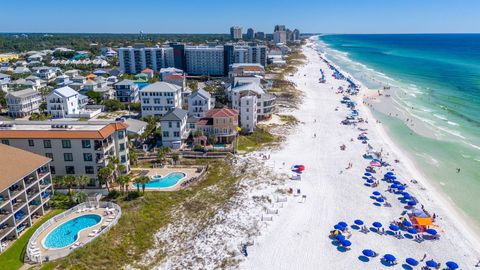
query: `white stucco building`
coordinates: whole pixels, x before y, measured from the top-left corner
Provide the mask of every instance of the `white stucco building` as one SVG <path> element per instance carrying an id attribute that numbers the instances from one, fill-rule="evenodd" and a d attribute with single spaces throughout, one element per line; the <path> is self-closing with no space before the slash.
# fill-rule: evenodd
<path id="1" fill-rule="evenodd" d="M 160 121 L 161 125 L 162 135 L 162 145 L 175 149 L 180 148 L 189 135 L 187 124 L 188 112 L 185 110 L 179 108 L 175 108 L 163 116 Z"/>
<path id="2" fill-rule="evenodd" d="M 139 91 L 139 95 L 141 103 L 141 111 L 143 117 L 151 115 L 158 116 L 162 116 L 174 109 L 182 107 L 182 89 L 180 86 L 164 82 L 156 82 L 145 87 Z"/>
<path id="3" fill-rule="evenodd" d="M 211 94 L 206 91 L 202 89 L 199 90 L 194 92 L 190 95 L 188 97 L 188 115 L 191 116 L 199 118 L 204 117 L 206 112 L 214 107 L 215 103 L 215 98 L 212 97 Z"/>
<path id="4" fill-rule="evenodd" d="M 41 101 L 41 96 L 39 92 L 33 89 L 24 89 L 24 90 L 8 92 L 6 95 L 6 99 L 8 110 L 8 114 L 12 117 L 20 117 L 18 118 L 24 117 L 30 115 L 34 112 L 38 112 Z"/>

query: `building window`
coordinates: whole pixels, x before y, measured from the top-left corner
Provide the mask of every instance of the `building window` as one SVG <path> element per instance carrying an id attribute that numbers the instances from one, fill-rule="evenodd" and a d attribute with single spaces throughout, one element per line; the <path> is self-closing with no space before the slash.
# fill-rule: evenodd
<path id="1" fill-rule="evenodd" d="M 1 143 L 5 145 L 9 145 L 9 140 L 7 140 L 3 139 L 2 141 L 1 139 Z"/>
<path id="2" fill-rule="evenodd" d="M 180 122 L 176 122 L 177 129 L 178 128 L 180 128 Z"/>
<path id="3" fill-rule="evenodd" d="M 176 131 L 174 133 L 174 137 L 180 137 L 180 132 Z"/>
<path id="4" fill-rule="evenodd" d="M 30 139 L 29 138 L 28 143 L 30 147 L 34 147 L 34 140 Z"/>
<path id="5" fill-rule="evenodd" d="M 123 132 L 122 130 L 118 132 L 118 137 L 119 139 L 123 139 L 125 135 L 124 134 L 124 130 Z"/>
<path id="6" fill-rule="evenodd" d="M 62 140 L 62 147 L 65 148 L 71 148 L 71 141 L 69 140 Z"/>
<path id="7" fill-rule="evenodd" d="M 91 141 L 89 140 L 82 140 L 82 148 L 91 148 Z"/>
<path id="8" fill-rule="evenodd" d="M 171 128 L 172 128 L 172 122 L 169 121 L 168 123 L 168 127 Z"/>
<path id="9" fill-rule="evenodd" d="M 85 161 L 93 161 L 93 157 L 91 153 L 85 153 L 83 154 L 84 160 Z"/>
<path id="10" fill-rule="evenodd" d="M 66 171 L 66 174 L 75 174 L 75 170 L 74 166 L 67 166 L 65 167 Z"/>
<path id="11" fill-rule="evenodd" d="M 53 153 L 45 153 L 45 155 L 46 157 L 52 159 L 50 160 L 54 161 Z"/>
<path id="12" fill-rule="evenodd" d="M 56 174 L 55 167 L 54 166 L 50 166 L 50 170 L 51 174 Z"/>
<path id="13" fill-rule="evenodd" d="M 43 140 L 44 148 L 52 148 L 51 145 L 51 140 Z"/>
<path id="14" fill-rule="evenodd" d="M 167 131 L 163 131 L 163 137 L 169 137 L 169 132 Z"/>
<path id="15" fill-rule="evenodd" d="M 73 154 L 71 153 L 64 153 L 64 161 L 73 161 Z"/>
<path id="16" fill-rule="evenodd" d="M 121 163 L 125 163 L 126 161 L 126 157 L 127 156 L 123 155 L 121 157 Z"/>
<path id="17" fill-rule="evenodd" d="M 120 144 L 119 145 L 120 151 L 124 151 L 125 149 L 125 145 L 126 144 L 122 143 Z"/>
<path id="18" fill-rule="evenodd" d="M 92 174 L 96 173 L 94 171 L 94 167 L 92 166 L 85 166 L 85 173 L 88 174 Z"/>

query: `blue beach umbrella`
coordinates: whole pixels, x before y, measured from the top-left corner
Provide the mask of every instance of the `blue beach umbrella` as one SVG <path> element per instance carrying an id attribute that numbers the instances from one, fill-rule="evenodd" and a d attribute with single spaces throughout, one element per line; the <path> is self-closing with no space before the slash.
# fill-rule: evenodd
<path id="1" fill-rule="evenodd" d="M 385 254 L 383 258 L 385 259 L 383 260 L 390 262 L 394 262 L 396 259 L 394 255 L 390 254 Z"/>
<path id="2" fill-rule="evenodd" d="M 337 223 L 334 227 L 334 229 L 341 230 L 341 231 L 345 230 L 345 227 L 338 224 Z"/>
<path id="3" fill-rule="evenodd" d="M 355 224 L 359 226 L 363 225 L 365 223 L 361 220 L 358 219 L 354 221 Z"/>
<path id="4" fill-rule="evenodd" d="M 370 178 L 366 176 L 363 176 L 362 179 L 367 180 Z"/>
<path id="5" fill-rule="evenodd" d="M 348 240 L 343 240 L 342 239 L 341 244 L 345 247 L 351 246 L 351 242 Z"/>
<path id="6" fill-rule="evenodd" d="M 389 188 L 396 189 L 398 188 L 398 185 L 394 184 L 389 186 L 391 187 Z"/>
<path id="7" fill-rule="evenodd" d="M 396 188 L 401 191 L 402 191 L 406 189 L 405 187 L 406 186 L 400 185 Z"/>
<path id="8" fill-rule="evenodd" d="M 338 234 L 335 238 L 340 241 L 341 241 L 345 240 L 345 236 L 341 234 Z"/>
<path id="9" fill-rule="evenodd" d="M 375 256 L 375 252 L 369 249 L 366 249 L 362 251 L 362 254 L 368 257 L 373 257 Z"/>
<path id="10" fill-rule="evenodd" d="M 367 181 L 366 179 L 366 182 L 372 184 L 370 183 L 374 183 L 374 181 L 372 179 L 368 179 Z"/>
<path id="11" fill-rule="evenodd" d="M 417 203 L 414 201 L 408 201 L 408 205 L 411 206 L 415 206 Z"/>
<path id="12" fill-rule="evenodd" d="M 418 261 L 412 258 L 407 258 L 406 261 L 406 263 L 412 266 L 416 266 L 420 263 Z"/>
<path id="13" fill-rule="evenodd" d="M 403 226 L 408 227 L 412 226 L 412 223 L 407 220 L 404 220 L 402 223 Z"/>
<path id="14" fill-rule="evenodd" d="M 437 267 L 438 263 L 433 260 L 430 260 L 426 262 L 426 265 L 429 267 Z"/>
<path id="15" fill-rule="evenodd" d="M 401 182 L 399 181 L 393 181 L 393 184 L 397 185 L 401 185 Z"/>
<path id="16" fill-rule="evenodd" d="M 391 171 L 390 171 L 385 174 L 388 175 L 389 175 L 393 176 L 395 173 Z"/>
<path id="17" fill-rule="evenodd" d="M 411 234 L 417 234 L 418 232 L 418 230 L 412 227 L 410 228 L 408 228 L 407 231 L 408 232 Z"/>
<path id="18" fill-rule="evenodd" d="M 390 177 L 389 175 L 389 179 L 393 180 L 397 179 L 397 177 L 392 175 Z"/>
<path id="19" fill-rule="evenodd" d="M 406 192 L 402 192 L 403 197 L 406 199 L 410 199 L 411 197 L 411 195 L 410 194 Z"/>
<path id="20" fill-rule="evenodd" d="M 396 232 L 397 231 L 400 229 L 397 225 L 391 224 L 389 227 L 389 229 Z"/>
<path id="21" fill-rule="evenodd" d="M 382 194 L 378 191 L 374 191 L 372 194 L 375 196 L 379 196 Z"/>
<path id="22" fill-rule="evenodd" d="M 342 221 L 341 221 L 337 223 L 339 224 L 338 225 L 342 226 L 343 227 L 348 227 L 348 224 L 346 222 Z"/>
<path id="23" fill-rule="evenodd" d="M 381 228 L 382 226 L 383 225 L 379 222 L 375 222 L 371 225 L 373 225 L 373 227 L 377 228 Z"/>
<path id="24" fill-rule="evenodd" d="M 372 176 L 372 174 L 368 172 L 364 173 L 365 176 Z"/>
<path id="25" fill-rule="evenodd" d="M 458 264 L 452 261 L 448 261 L 446 264 L 446 266 L 450 269 L 454 270 L 459 268 Z"/>
<path id="26" fill-rule="evenodd" d="M 383 203 L 385 200 L 383 198 L 379 197 L 375 199 L 377 200 L 376 201 L 380 203 Z"/>
<path id="27" fill-rule="evenodd" d="M 433 229 L 427 229 L 426 232 L 427 233 L 431 235 L 436 235 L 437 233 L 437 231 Z"/>

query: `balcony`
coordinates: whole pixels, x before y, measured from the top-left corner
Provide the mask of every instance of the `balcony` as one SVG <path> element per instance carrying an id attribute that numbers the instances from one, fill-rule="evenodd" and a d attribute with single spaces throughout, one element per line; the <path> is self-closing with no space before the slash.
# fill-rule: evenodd
<path id="1" fill-rule="evenodd" d="M 22 185 L 15 184 L 13 185 L 9 188 L 10 192 L 11 198 L 13 198 L 19 194 L 23 192 L 24 188 Z"/>

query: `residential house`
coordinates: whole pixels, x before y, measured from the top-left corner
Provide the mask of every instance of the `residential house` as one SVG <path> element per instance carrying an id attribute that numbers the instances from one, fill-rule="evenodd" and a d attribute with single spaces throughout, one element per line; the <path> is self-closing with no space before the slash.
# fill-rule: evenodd
<path id="1" fill-rule="evenodd" d="M 30 69 L 26 68 L 28 67 L 21 66 L 16 67 L 13 71 L 13 74 L 24 74 L 31 73 Z"/>
<path id="2" fill-rule="evenodd" d="M 56 73 L 59 69 L 58 68 L 42 66 L 43 67 L 35 67 L 33 68 L 34 72 L 33 74 L 41 79 L 48 81 L 54 80 L 56 77 L 57 76 Z"/>
<path id="3" fill-rule="evenodd" d="M 147 81 L 153 78 L 154 74 L 154 70 L 153 70 L 149 68 L 145 68 L 141 73 L 145 74 L 147 77 Z"/>
<path id="4" fill-rule="evenodd" d="M 206 91 L 202 89 L 195 91 L 188 97 L 188 112 L 189 116 L 192 116 L 200 118 L 205 116 L 205 113 L 214 107 L 215 103 L 215 98 L 212 97 L 211 94 Z"/>
<path id="5" fill-rule="evenodd" d="M 47 103 L 47 107 L 48 113 L 52 115 L 55 118 L 79 118 L 84 117 L 89 118 L 95 116 L 102 111 L 99 109 L 90 110 L 84 109 L 88 102 L 88 97 L 80 94 L 78 92 L 67 86 L 59 88 L 55 89 L 50 93 L 46 96 Z"/>
<path id="6" fill-rule="evenodd" d="M 8 89 L 8 84 L 9 84 L 11 80 L 11 76 L 9 75 L 0 73 L 0 91 L 2 91 L 6 92 Z"/>
<path id="7" fill-rule="evenodd" d="M 119 82 L 114 85 L 116 99 L 123 103 L 131 103 L 138 102 L 139 98 L 139 87 L 134 81 L 130 80 L 124 80 Z"/>
<path id="8" fill-rule="evenodd" d="M 6 94 L 6 99 L 8 110 L 8 114 L 13 117 L 17 118 L 21 118 L 30 115 L 34 112 L 39 112 L 39 107 L 41 103 L 41 96 L 39 92 L 33 89 L 29 88 L 30 89 L 26 89 L 18 91 L 11 91 Z"/>
<path id="9" fill-rule="evenodd" d="M 212 109 L 206 112 L 204 117 L 198 120 L 195 125 L 189 124 L 190 130 L 198 130 L 202 131 L 203 135 L 208 136 L 215 136 L 217 139 L 217 143 L 232 143 L 234 139 L 237 135 L 238 119 L 239 114 L 237 110 L 228 108 L 223 108 L 219 109 Z"/>
<path id="10" fill-rule="evenodd" d="M 187 126 L 188 111 L 178 108 L 176 108 L 163 115 L 160 120 L 162 133 L 162 145 L 175 149 L 180 149 L 184 142 L 188 137 L 189 133 Z"/>
<path id="11" fill-rule="evenodd" d="M 151 115 L 158 116 L 162 116 L 172 110 L 176 108 L 181 108 L 182 104 L 181 87 L 169 83 L 161 82 L 154 82 L 156 83 L 150 84 L 139 91 L 140 95 L 142 117 Z"/>

